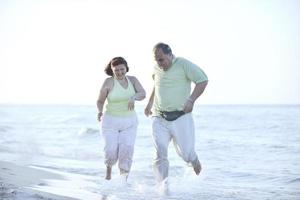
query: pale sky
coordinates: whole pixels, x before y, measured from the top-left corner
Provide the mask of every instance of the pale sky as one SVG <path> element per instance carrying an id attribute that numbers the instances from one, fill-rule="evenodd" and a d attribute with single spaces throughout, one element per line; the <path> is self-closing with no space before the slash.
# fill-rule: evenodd
<path id="1" fill-rule="evenodd" d="M 63 104 L 95 104 L 101 86 L 106 76 L 103 70 L 110 59 L 116 56 L 123 56 L 128 62 L 130 70 L 127 74 L 136 76 L 145 88 L 149 97 L 152 86 L 151 74 L 154 63 L 152 48 L 158 42 L 168 43 L 176 56 L 185 57 L 201 67 L 209 77 L 209 83 L 205 92 L 197 102 L 201 104 L 300 104 L 300 1 L 294 0 L 141 0 L 0 0 L 0 103 L 19 104 L 42 104 L 46 103 Z"/>

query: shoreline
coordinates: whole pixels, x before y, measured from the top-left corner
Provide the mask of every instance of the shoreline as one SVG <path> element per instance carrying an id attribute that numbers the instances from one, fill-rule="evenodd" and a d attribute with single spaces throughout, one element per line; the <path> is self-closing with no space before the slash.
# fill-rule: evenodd
<path id="1" fill-rule="evenodd" d="M 0 161 L 0 199 L 7 200 L 13 199 L 17 200 L 35 199 L 68 200 L 78 200 L 78 198 L 75 198 L 53 193 L 41 191 L 42 190 L 36 190 L 35 187 L 42 187 L 48 185 L 47 180 L 64 180 L 64 177 L 58 174 L 51 172 L 46 171 L 28 166 L 18 165 L 10 162 Z"/>

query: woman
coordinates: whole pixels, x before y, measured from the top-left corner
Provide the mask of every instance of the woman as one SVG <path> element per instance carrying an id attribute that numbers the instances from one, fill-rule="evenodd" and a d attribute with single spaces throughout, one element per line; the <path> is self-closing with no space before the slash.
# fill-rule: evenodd
<path id="1" fill-rule="evenodd" d="M 121 175 L 124 175 L 126 181 L 131 167 L 138 122 L 136 114 L 134 110 L 134 104 L 136 100 L 143 100 L 145 97 L 145 90 L 135 76 L 125 76 L 129 69 L 129 68 L 125 59 L 121 57 L 114 57 L 105 68 L 106 75 L 112 76 L 105 80 L 100 91 L 99 97 L 97 101 L 98 115 L 98 121 L 102 121 L 101 127 L 103 136 L 105 143 L 104 151 L 105 155 L 105 164 L 107 168 L 106 173 L 106 179 L 109 180 L 111 179 L 112 166 L 118 161 L 118 165 Z M 106 100 L 107 101 L 105 113 L 103 115 L 103 107 Z"/>

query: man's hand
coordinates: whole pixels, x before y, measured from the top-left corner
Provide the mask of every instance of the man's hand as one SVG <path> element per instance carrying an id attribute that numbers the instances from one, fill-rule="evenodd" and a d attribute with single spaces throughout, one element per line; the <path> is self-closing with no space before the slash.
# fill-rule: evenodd
<path id="1" fill-rule="evenodd" d="M 100 112 L 97 114 L 97 119 L 100 123 L 101 119 L 101 118 L 103 114 L 104 113 Z"/>
<path id="2" fill-rule="evenodd" d="M 194 101 L 192 99 L 188 98 L 185 103 L 183 109 L 184 112 L 187 113 L 192 112 L 194 104 Z"/>
<path id="3" fill-rule="evenodd" d="M 152 114 L 151 108 L 148 104 L 144 110 L 144 114 L 148 117 L 149 115 L 153 115 Z"/>

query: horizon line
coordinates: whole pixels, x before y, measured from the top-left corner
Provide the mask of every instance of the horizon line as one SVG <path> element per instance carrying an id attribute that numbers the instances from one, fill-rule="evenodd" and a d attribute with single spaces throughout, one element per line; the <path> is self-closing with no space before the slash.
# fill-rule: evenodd
<path id="1" fill-rule="evenodd" d="M 300 103 L 216 103 L 206 104 L 208 103 L 203 104 L 199 103 L 196 103 L 195 106 L 300 106 Z M 0 106 L 95 106 L 96 108 L 96 104 L 97 103 L 93 104 L 75 103 L 0 103 Z M 142 104 L 138 102 L 136 105 L 139 106 L 143 106 L 147 104 Z"/>

